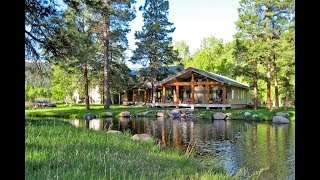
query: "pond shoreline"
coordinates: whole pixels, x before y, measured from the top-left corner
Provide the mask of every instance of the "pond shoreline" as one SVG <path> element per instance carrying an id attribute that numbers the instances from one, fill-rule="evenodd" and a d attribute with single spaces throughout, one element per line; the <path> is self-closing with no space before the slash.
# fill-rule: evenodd
<path id="1" fill-rule="evenodd" d="M 84 105 L 60 105 L 56 108 L 38 109 L 31 109 L 25 110 L 25 117 L 51 117 L 74 118 L 83 118 L 85 114 L 89 113 L 101 117 L 107 117 L 109 112 L 113 114 L 113 116 L 118 116 L 120 112 L 127 111 L 131 113 L 131 116 L 136 116 L 140 115 L 144 112 L 149 111 L 170 110 L 174 108 L 148 108 L 144 106 L 111 106 L 110 109 L 103 109 L 103 105 L 99 105 L 91 106 L 91 110 L 86 110 Z M 211 119 L 213 113 L 217 112 L 221 112 L 227 114 L 230 119 L 235 120 L 241 120 L 264 121 L 272 121 L 273 116 L 275 116 L 277 112 L 283 112 L 289 115 L 288 119 L 291 121 L 295 121 L 295 108 L 290 108 L 284 111 L 284 108 L 269 110 L 265 108 L 258 108 L 257 110 L 249 109 L 229 109 L 225 110 L 217 109 L 212 109 L 208 110 L 204 109 L 194 109 L 193 113 L 197 115 L 202 119 Z M 151 115 L 147 115 L 147 117 L 156 117 L 156 113 L 151 113 Z M 246 112 L 250 113 L 250 115 L 245 115 Z"/>
<path id="2" fill-rule="evenodd" d="M 206 167 L 193 167 L 187 171 L 196 172 L 203 172 L 199 177 L 206 177 L 208 173 L 210 178 L 216 176 L 215 170 L 206 171 L 208 167 L 222 168 L 226 170 L 223 176 L 230 177 L 229 175 L 239 175 L 242 165 L 233 164 L 244 157 L 251 159 L 250 162 L 255 159 L 250 156 L 245 156 L 251 152 L 253 147 L 257 147 L 260 153 L 256 154 L 260 161 L 266 163 L 280 163 L 272 157 L 279 157 L 274 150 L 274 143 L 284 146 L 281 151 L 287 150 L 290 144 L 283 144 L 283 142 L 289 142 L 284 137 L 294 137 L 294 123 L 279 125 L 268 122 L 261 122 L 230 120 L 232 121 L 216 120 L 212 122 L 195 120 L 172 119 L 168 118 L 164 119 L 152 117 L 136 117 L 126 118 L 122 117 L 104 118 L 93 119 L 87 124 L 84 118 L 69 120 L 64 118 L 50 117 L 40 117 L 32 118 L 26 118 L 26 133 L 28 141 L 32 141 L 34 145 L 38 143 L 40 149 L 42 142 L 34 143 L 39 139 L 50 141 L 54 141 L 61 136 L 65 136 L 61 143 L 62 148 L 66 144 L 71 144 L 76 143 L 72 137 L 76 136 L 91 143 L 97 143 L 94 139 L 96 133 L 108 139 L 112 136 L 116 137 L 120 135 L 105 133 L 111 128 L 115 130 L 121 131 L 126 138 L 115 142 L 103 141 L 99 142 L 95 147 L 99 149 L 99 146 L 105 146 L 105 142 L 111 147 L 117 149 L 117 145 L 134 143 L 131 139 L 132 135 L 138 133 L 147 133 L 152 135 L 153 139 L 150 145 L 154 147 L 144 146 L 138 149 L 131 149 L 129 153 L 136 154 L 136 150 L 141 151 L 141 148 L 145 151 L 151 151 L 155 148 L 159 148 L 159 153 L 170 154 L 175 153 L 179 156 L 178 160 L 180 156 L 188 159 L 191 164 L 199 162 Z M 264 166 L 249 163 L 250 174 L 260 170 Z M 287 167 L 290 176 L 292 167 L 284 165 L 286 155 L 279 165 L 282 167 Z M 43 131 L 35 133 L 29 129 L 43 128 Z M 65 126 L 65 130 L 55 128 L 61 123 Z M 280 176 L 279 172 L 273 169 L 271 175 Z M 265 141 L 251 141 L 250 139 L 261 139 L 261 136 Z M 177 177 L 169 175 L 165 172 L 161 172 L 167 177 Z M 229 165 L 225 167 L 224 163 L 222 164 L 226 159 Z M 30 137 L 30 132 L 36 135 L 35 137 Z M 162 162 L 171 166 L 172 162 Z M 72 133 L 74 131 L 82 131 L 77 134 Z M 150 171 L 154 171 L 153 168 L 146 168 Z M 54 129 L 64 132 L 54 132 Z M 128 161 L 134 161 L 132 156 Z M 250 137 L 248 142 L 244 140 Z M 233 155 L 228 158 L 223 158 L 230 155 Z M 181 169 L 184 165 L 178 165 Z M 116 172 L 117 176 L 122 173 Z M 49 137 L 46 133 L 52 134 Z M 94 153 L 101 153 L 99 150 Z M 185 173 L 178 173 L 178 176 Z M 55 134 L 59 137 L 51 136 Z M 218 160 L 213 162 L 214 158 Z M 277 136 L 277 141 L 274 140 Z M 88 148 L 87 151 L 92 151 Z M 165 169 L 171 170 L 166 167 Z"/>

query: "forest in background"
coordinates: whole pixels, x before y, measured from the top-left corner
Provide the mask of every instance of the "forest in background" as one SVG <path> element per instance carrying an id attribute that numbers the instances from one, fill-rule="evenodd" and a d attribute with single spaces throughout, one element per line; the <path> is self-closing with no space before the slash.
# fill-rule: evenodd
<path id="1" fill-rule="evenodd" d="M 160 77 L 165 77 L 168 73 L 168 66 L 182 63 L 185 68 L 192 67 L 227 76 L 250 86 L 250 98 L 255 109 L 259 106 L 265 106 L 269 109 L 284 106 L 294 105 L 295 97 L 295 2 L 291 0 L 284 1 L 256 0 L 240 0 L 238 21 L 235 23 L 237 30 L 233 41 L 225 43 L 221 39 L 214 37 L 203 38 L 201 45 L 194 54 L 190 54 L 188 45 L 183 41 L 173 42 L 170 35 L 175 29 L 174 24 L 168 21 L 169 2 L 165 0 L 148 0 L 139 9 L 143 14 L 144 23 L 140 31 L 135 32 L 136 44 L 138 48 L 134 50 L 132 57 L 127 57 L 128 41 L 125 35 L 130 31 L 129 22 L 135 18 L 134 0 L 65 0 L 59 4 L 55 1 L 25 0 L 25 11 L 26 15 L 25 24 L 25 57 L 26 61 L 25 100 L 33 100 L 37 98 L 45 98 L 60 101 L 71 95 L 75 89 L 79 89 L 81 94 L 86 100 L 86 108 L 90 109 L 88 89 L 96 85 L 100 85 L 102 90 L 104 108 L 108 110 L 112 96 L 117 96 L 119 92 L 127 88 L 128 84 L 136 81 L 130 74 L 130 70 L 125 61 L 143 65 L 146 70 L 141 75 L 139 80 L 149 82 L 153 85 Z"/>

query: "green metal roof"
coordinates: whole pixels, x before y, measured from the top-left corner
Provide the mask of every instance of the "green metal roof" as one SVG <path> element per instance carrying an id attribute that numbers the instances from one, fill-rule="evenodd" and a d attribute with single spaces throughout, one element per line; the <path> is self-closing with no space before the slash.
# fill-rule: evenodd
<path id="1" fill-rule="evenodd" d="M 158 82 L 157 85 L 163 84 L 173 79 L 174 78 L 186 73 L 192 71 L 197 73 L 215 80 L 219 82 L 225 83 L 229 85 L 244 88 L 248 89 L 251 87 L 247 85 L 242 83 L 238 82 L 237 81 L 227 77 L 210 72 L 205 71 L 198 69 L 190 67 L 182 71 L 177 73 L 171 76 L 170 76 L 163 80 Z"/>

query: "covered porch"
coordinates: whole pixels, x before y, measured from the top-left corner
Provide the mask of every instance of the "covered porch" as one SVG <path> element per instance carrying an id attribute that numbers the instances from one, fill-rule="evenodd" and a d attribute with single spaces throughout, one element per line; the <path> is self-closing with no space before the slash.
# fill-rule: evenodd
<path id="1" fill-rule="evenodd" d="M 146 103 L 146 106 L 151 107 L 159 107 L 163 108 L 167 107 L 180 108 L 189 108 L 193 109 L 196 108 L 204 108 L 208 109 L 215 108 L 220 108 L 224 109 L 231 108 L 231 104 L 194 104 L 178 103 L 161 103 L 157 102 L 155 103 Z"/>
<path id="2" fill-rule="evenodd" d="M 192 68 L 188 68 L 188 70 L 179 73 L 172 77 L 165 79 L 156 84 L 162 88 L 161 95 L 158 102 L 154 104 L 147 104 L 153 106 L 160 106 L 199 107 L 231 107 L 231 105 L 227 103 L 227 84 L 223 82 L 209 77 L 204 74 L 197 72 Z"/>

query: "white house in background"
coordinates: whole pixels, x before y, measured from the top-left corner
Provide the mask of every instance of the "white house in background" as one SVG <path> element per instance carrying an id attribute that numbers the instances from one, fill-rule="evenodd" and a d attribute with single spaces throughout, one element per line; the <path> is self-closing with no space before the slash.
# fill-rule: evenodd
<path id="1" fill-rule="evenodd" d="M 89 87 L 89 94 L 90 104 L 100 104 L 102 103 L 101 100 L 102 97 L 101 96 L 99 93 L 99 87 L 97 84 L 95 87 L 90 89 Z M 73 102 L 76 103 L 82 102 L 80 95 L 78 89 L 76 89 L 73 94 Z"/>

